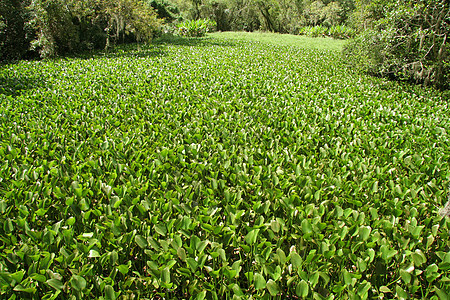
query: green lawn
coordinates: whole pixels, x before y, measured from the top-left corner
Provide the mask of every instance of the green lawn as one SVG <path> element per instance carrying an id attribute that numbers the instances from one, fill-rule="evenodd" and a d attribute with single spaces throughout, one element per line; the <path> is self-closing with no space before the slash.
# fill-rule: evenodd
<path id="1" fill-rule="evenodd" d="M 201 39 L 166 38 L 150 46 L 125 45 L 111 52 L 42 61 L 21 61 L 0 68 L 0 298 L 25 299 L 114 298 L 217 299 L 245 298 L 262 299 L 290 296 L 319 299 L 415 298 L 444 299 L 450 290 L 449 221 L 437 213 L 447 200 L 450 156 L 448 99 L 437 91 L 358 74 L 344 65 L 339 50 L 343 41 L 271 34 L 215 33 Z"/>
<path id="2" fill-rule="evenodd" d="M 256 32 L 252 33 L 248 32 L 214 32 L 207 35 L 216 39 L 225 40 L 253 41 L 273 45 L 294 46 L 306 49 L 331 50 L 341 51 L 345 43 L 345 40 L 339 40 L 326 37 L 327 38 L 314 38 L 296 35 L 261 32 Z"/>

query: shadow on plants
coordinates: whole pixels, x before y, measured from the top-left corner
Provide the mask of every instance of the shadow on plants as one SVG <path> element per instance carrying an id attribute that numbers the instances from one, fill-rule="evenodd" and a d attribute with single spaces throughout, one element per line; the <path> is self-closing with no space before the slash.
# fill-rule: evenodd
<path id="1" fill-rule="evenodd" d="M 165 55 L 162 47 L 154 45 L 142 45 L 134 43 L 129 44 L 124 44 L 113 47 L 106 51 L 104 50 L 97 50 L 70 55 L 61 58 L 82 59 L 110 58 L 128 57 L 133 58 L 143 58 L 160 57 Z"/>
<path id="2" fill-rule="evenodd" d="M 39 87 L 43 81 L 38 78 L 34 77 L 28 77 L 20 75 L 8 76 L 4 74 L 0 74 L 0 94 L 8 96 L 17 96 L 21 94 L 25 91 Z"/>
<path id="3" fill-rule="evenodd" d="M 100 56 L 111 58 L 120 57 L 141 58 L 145 58 L 160 57 L 165 55 L 164 51 L 159 47 L 151 46 L 139 47 L 135 45 L 135 47 L 127 47 L 127 49 L 116 49 L 107 53 L 104 53 Z"/>
<path id="4" fill-rule="evenodd" d="M 166 34 L 154 40 L 153 43 L 155 45 L 168 45 L 191 46 L 234 46 L 237 45 L 233 42 L 225 40 L 222 41 L 208 37 L 184 37 L 168 34 Z"/>

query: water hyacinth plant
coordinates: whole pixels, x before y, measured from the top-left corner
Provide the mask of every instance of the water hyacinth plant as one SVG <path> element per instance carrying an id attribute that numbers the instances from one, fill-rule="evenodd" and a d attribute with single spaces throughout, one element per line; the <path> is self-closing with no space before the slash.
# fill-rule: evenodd
<path id="1" fill-rule="evenodd" d="M 357 32 L 356 30 L 348 26 L 342 25 L 336 25 L 331 27 L 319 26 L 309 26 L 303 27 L 299 30 L 299 34 L 308 36 L 313 37 L 324 37 L 326 36 L 338 39 L 347 39 L 355 37 Z"/>
<path id="2" fill-rule="evenodd" d="M 346 67 L 338 50 L 302 48 L 303 43 L 282 45 L 207 37 L 196 39 L 178 39 L 172 43 L 144 46 L 127 45 L 85 57 L 21 62 L 2 66 L 0 74 L 0 299 L 250 299 L 290 298 L 317 299 L 446 299 L 450 289 L 449 218 L 442 218 L 437 211 L 447 200 L 450 154 L 448 100 L 441 92 L 364 76 Z"/>

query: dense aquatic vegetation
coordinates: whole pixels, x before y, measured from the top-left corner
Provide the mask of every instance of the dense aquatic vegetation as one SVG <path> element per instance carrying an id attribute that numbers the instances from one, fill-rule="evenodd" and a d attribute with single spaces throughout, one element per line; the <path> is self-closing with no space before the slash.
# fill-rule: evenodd
<path id="1" fill-rule="evenodd" d="M 204 38 L 151 46 L 119 48 L 109 54 L 41 61 L 23 61 L 0 68 L 0 298 L 66 299 L 71 298 L 135 299 L 140 298 L 190 298 L 195 299 L 297 297 L 321 299 L 412 298 L 447 299 L 450 289 L 449 221 L 437 213 L 447 200 L 450 150 L 449 100 L 436 91 L 362 76 L 345 67 L 338 52 L 233 40 Z"/>

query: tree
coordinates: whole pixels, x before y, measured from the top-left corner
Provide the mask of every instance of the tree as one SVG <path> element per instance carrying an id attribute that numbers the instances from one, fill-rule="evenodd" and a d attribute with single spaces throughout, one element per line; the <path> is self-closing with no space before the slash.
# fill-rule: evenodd
<path id="1" fill-rule="evenodd" d="M 161 22 L 157 19 L 157 15 L 150 4 L 137 0 L 31 0 L 26 8 L 30 17 L 26 25 L 33 29 L 35 39 L 31 41 L 31 49 L 38 51 L 43 58 L 88 49 L 104 47 L 108 48 L 113 44 L 128 37 L 135 41 L 150 41 L 154 32 Z"/>
<path id="2" fill-rule="evenodd" d="M 142 2 L 134 0 L 112 0 L 110 1 L 102 1 L 103 9 L 107 23 L 105 30 L 107 34 L 106 48 L 110 47 L 110 42 L 111 38 L 118 40 L 121 35 L 132 34 L 135 36 L 137 41 L 142 41 L 147 42 L 151 41 L 153 33 L 160 23 L 157 19 L 156 14 L 151 6 Z"/>
<path id="3" fill-rule="evenodd" d="M 365 16 L 359 19 L 365 24 L 359 27 L 366 28 L 357 39 L 347 46 L 344 53 L 353 64 L 370 73 L 405 80 L 410 80 L 427 85 L 433 85 L 443 88 L 448 88 L 450 76 L 450 52 L 448 48 L 448 37 L 450 30 L 450 3 L 445 0 L 391 0 L 382 2 L 377 0 L 360 1 L 357 10 L 358 15 Z"/>
<path id="4" fill-rule="evenodd" d="M 26 17 L 25 3 L 19 0 L 10 0 L 6 1 L 0 1 L 0 60 L 13 59 L 17 59 L 23 56 L 28 48 L 28 42 L 26 36 L 25 20 L 27 16 Z"/>
<path id="5" fill-rule="evenodd" d="M 32 0 L 30 4 L 27 8 L 30 14 L 29 26 L 35 29 L 36 37 L 31 43 L 31 49 L 39 51 L 41 57 L 46 58 L 65 53 L 72 52 L 76 49 L 79 41 L 78 36 L 78 32 L 72 21 L 72 16 L 67 6 L 59 0 Z"/>

